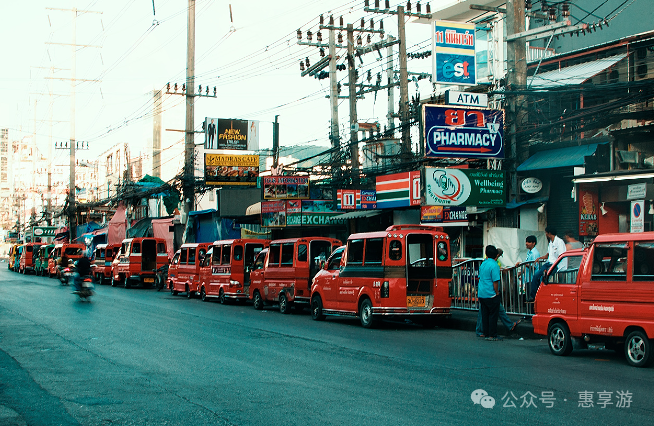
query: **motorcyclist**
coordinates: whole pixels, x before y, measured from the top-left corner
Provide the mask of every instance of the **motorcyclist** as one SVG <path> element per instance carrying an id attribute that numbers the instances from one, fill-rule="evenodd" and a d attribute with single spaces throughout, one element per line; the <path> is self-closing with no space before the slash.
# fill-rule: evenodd
<path id="1" fill-rule="evenodd" d="M 82 290 L 82 285 L 83 279 L 91 274 L 91 264 L 89 258 L 85 256 L 83 256 L 77 260 L 76 265 L 76 270 L 74 275 L 74 279 L 75 291 L 78 292 Z"/>

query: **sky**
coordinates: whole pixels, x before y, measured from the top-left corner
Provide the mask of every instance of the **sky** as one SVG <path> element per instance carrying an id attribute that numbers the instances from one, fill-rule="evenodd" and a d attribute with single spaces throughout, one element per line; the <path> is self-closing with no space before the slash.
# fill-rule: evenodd
<path id="1" fill-rule="evenodd" d="M 152 133 L 152 91 L 185 82 L 186 66 L 187 0 L 30 0 L 19 2 L 3 1 L 0 7 L 0 34 L 3 40 L 3 64 L 0 70 L 0 128 L 9 128 L 11 141 L 35 134 L 38 148 L 45 156 L 51 144 L 71 139 L 71 79 L 73 32 L 73 7 L 79 11 L 75 20 L 75 78 L 75 139 L 89 143 L 89 150 L 78 152 L 78 158 L 94 159 L 117 143 L 129 143 L 131 157 L 151 152 Z M 216 87 L 217 98 L 197 98 L 195 105 L 195 129 L 200 130 L 204 117 L 236 118 L 261 121 L 260 149 L 272 147 L 272 123 L 279 114 L 281 146 L 297 146 L 296 158 L 302 158 L 302 146 L 313 145 L 329 146 L 330 109 L 327 97 L 329 81 L 300 76 L 299 61 L 307 57 L 314 63 L 321 59 L 317 48 L 297 45 L 296 30 L 317 32 L 319 14 L 344 16 L 345 23 L 359 24 L 361 17 L 377 22 L 383 17 L 386 32 L 397 37 L 396 17 L 365 13 L 363 1 L 331 0 L 196 0 L 196 85 Z M 185 97 L 164 94 L 162 177 L 172 177 L 182 165 L 183 133 L 174 130 L 184 130 Z M 385 91 L 369 95 L 358 103 L 358 121 L 377 121 L 386 125 L 387 101 Z M 429 25 L 407 24 L 407 51 L 416 53 L 431 49 Z M 358 65 L 361 76 L 372 70 L 373 82 L 387 61 L 369 53 Z M 339 107 L 340 136 L 349 137 L 348 101 L 342 100 Z M 432 69 L 429 59 L 409 61 L 409 71 L 428 72 Z M 419 87 L 422 93 L 430 93 L 431 84 L 425 80 L 408 85 L 412 96 Z M 68 160 L 68 151 L 54 150 L 54 163 Z M 345 83 L 348 72 L 342 70 L 337 77 Z M 203 142 L 203 135 L 198 134 L 195 143 Z M 393 8 L 400 2 L 390 1 Z M 400 94 L 396 89 L 396 104 Z"/>

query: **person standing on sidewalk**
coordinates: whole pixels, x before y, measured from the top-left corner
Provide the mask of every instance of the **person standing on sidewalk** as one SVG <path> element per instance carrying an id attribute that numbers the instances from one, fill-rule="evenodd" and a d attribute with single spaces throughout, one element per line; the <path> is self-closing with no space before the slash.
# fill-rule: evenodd
<path id="1" fill-rule="evenodd" d="M 513 332 L 521 320 L 514 322 L 509 318 L 503 305 L 500 302 L 499 311 L 499 318 L 503 325 L 508 329 L 509 333 Z M 483 333 L 482 324 L 482 319 L 481 308 L 478 314 L 476 329 L 476 333 L 477 337 L 486 337 Z M 504 251 L 500 248 L 497 248 L 497 254 L 496 261 L 500 270 L 502 267 L 500 259 Z"/>
<path id="2" fill-rule="evenodd" d="M 499 313 L 500 299 L 499 291 L 500 277 L 500 269 L 497 262 L 498 253 L 496 247 L 492 245 L 488 245 L 485 250 L 487 259 L 482 263 L 479 269 L 478 298 L 482 315 L 482 327 L 483 333 L 486 337 L 486 340 L 494 341 L 502 339 L 497 337 L 497 321 Z"/>
<path id="3" fill-rule="evenodd" d="M 563 240 L 556 235 L 556 229 L 548 225 L 545 230 L 545 234 L 549 242 L 548 247 L 548 254 L 540 257 L 536 260 L 547 260 L 534 275 L 531 282 L 529 297 L 526 301 L 530 302 L 534 300 L 538 289 L 540 285 L 542 277 L 547 270 L 552 266 L 560 255 L 566 251 L 566 246 Z M 564 266 L 562 261 L 560 267 L 567 267 L 567 262 Z"/>

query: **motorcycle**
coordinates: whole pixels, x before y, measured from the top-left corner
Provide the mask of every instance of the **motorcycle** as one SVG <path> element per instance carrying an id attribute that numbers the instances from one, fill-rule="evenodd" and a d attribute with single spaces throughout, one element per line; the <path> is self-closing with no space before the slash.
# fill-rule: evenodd
<path id="1" fill-rule="evenodd" d="M 166 285 L 168 276 L 168 270 L 169 266 L 170 265 L 166 264 L 156 270 L 156 285 L 157 291 L 161 291 Z"/>
<path id="2" fill-rule="evenodd" d="M 88 276 L 83 278 L 81 285 L 82 290 L 77 290 L 73 292 L 73 293 L 78 295 L 81 301 L 90 301 L 90 297 L 95 293 L 93 291 L 94 287 L 92 281 L 92 276 Z"/>

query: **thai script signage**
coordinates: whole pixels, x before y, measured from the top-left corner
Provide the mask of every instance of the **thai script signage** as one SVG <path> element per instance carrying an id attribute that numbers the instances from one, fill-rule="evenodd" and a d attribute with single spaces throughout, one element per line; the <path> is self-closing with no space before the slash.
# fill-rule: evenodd
<path id="1" fill-rule="evenodd" d="M 458 206 L 500 207 L 505 205 L 505 172 L 496 170 L 449 169 L 425 167 L 425 199 L 426 205 Z"/>
<path id="2" fill-rule="evenodd" d="M 470 109 L 431 105 L 425 105 L 423 111 L 424 130 L 426 147 L 425 152 L 426 157 L 473 158 L 504 158 L 503 141 L 504 114 L 502 110 L 480 109 Z"/>
<path id="3" fill-rule="evenodd" d="M 207 185 L 225 185 L 256 186 L 259 173 L 259 155 L 233 155 L 213 154 L 205 153 L 205 164 L 204 169 L 205 180 Z"/>
<path id="4" fill-rule="evenodd" d="M 476 85 L 475 40 L 475 24 L 468 23 L 441 21 L 434 21 L 432 36 L 433 66 L 433 83 L 460 85 Z"/>

